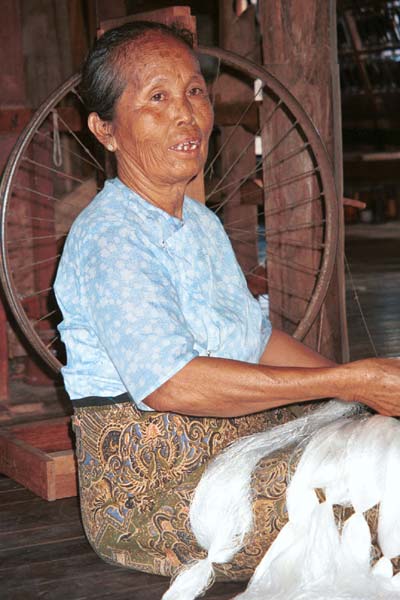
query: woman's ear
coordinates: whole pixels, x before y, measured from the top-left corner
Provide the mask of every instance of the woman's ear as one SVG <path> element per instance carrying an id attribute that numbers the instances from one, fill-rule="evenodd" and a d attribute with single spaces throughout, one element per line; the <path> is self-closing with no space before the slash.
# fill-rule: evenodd
<path id="1" fill-rule="evenodd" d="M 113 126 L 111 121 L 105 121 L 101 119 L 97 113 L 93 112 L 88 115 L 88 126 L 90 130 L 100 143 L 109 151 L 114 152 L 117 150 L 117 143 L 115 137 L 113 133 Z"/>

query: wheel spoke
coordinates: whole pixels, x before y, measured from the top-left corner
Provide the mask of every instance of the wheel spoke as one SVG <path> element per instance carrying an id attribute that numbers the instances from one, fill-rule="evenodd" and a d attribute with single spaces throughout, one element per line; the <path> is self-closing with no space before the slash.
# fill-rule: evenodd
<path id="1" fill-rule="evenodd" d="M 29 187 L 20 185 L 21 184 L 15 184 L 14 188 L 22 191 L 26 191 L 30 193 L 46 199 L 51 200 L 55 203 L 57 203 L 60 205 L 59 208 L 64 209 L 67 205 L 75 210 L 73 211 L 80 210 L 75 204 L 66 200 L 62 197 L 56 197 L 52 195 L 45 193 L 39 191 Z M 40 203 L 37 200 L 36 203 Z M 30 217 L 33 219 L 36 217 Z"/>
<path id="2" fill-rule="evenodd" d="M 60 235 L 59 236 L 55 233 L 52 234 L 40 236 L 29 236 L 21 238 L 11 240 L 7 240 L 6 244 L 10 245 L 28 241 L 30 242 L 35 241 L 49 239 L 53 239 L 61 237 L 65 237 L 68 233 L 64 233 Z"/>
<path id="3" fill-rule="evenodd" d="M 321 192 L 319 194 L 310 198 L 307 198 L 303 200 L 292 203 L 288 203 L 288 204 L 282 207 L 278 207 L 265 211 L 265 216 L 267 217 L 272 216 L 304 206 L 321 200 Z"/>
<path id="4" fill-rule="evenodd" d="M 302 240 L 293 240 L 285 238 L 284 242 L 278 241 L 276 240 L 268 241 L 268 248 L 275 247 L 275 246 L 280 247 L 295 247 L 308 250 L 312 250 L 318 252 L 322 251 L 327 245 L 323 243 L 317 244 L 313 244 L 301 241 Z"/>
<path id="5" fill-rule="evenodd" d="M 215 212 L 219 212 L 232 198 L 237 192 L 244 183 L 249 180 L 249 175 L 243 179 L 239 185 L 235 188 L 233 192 L 232 192 L 215 208 Z M 265 161 L 271 155 L 272 151 L 278 147 L 290 134 L 296 127 L 297 123 L 294 123 L 290 129 L 286 131 L 286 132 L 275 145 L 273 149 L 261 160 L 261 166 Z M 254 195 L 250 193 L 246 195 L 249 196 Z M 264 188 L 266 192 L 267 190 Z"/>
<path id="6" fill-rule="evenodd" d="M 306 229 L 314 229 L 319 227 L 323 227 L 325 223 L 325 219 L 317 222 L 310 221 L 310 222 L 300 224 L 281 228 L 273 230 L 267 230 L 267 238 L 270 239 L 270 238 L 283 233 L 298 231 Z"/>
<path id="7" fill-rule="evenodd" d="M 60 146 L 66 153 L 95 168 L 104 172 L 104 170 L 94 157 L 93 160 L 89 160 L 81 154 L 79 154 L 68 148 L 66 144 L 60 141 Z M 54 143 L 54 138 L 50 136 L 50 132 L 44 133 L 38 129 L 34 135 L 41 137 L 44 141 L 48 141 L 50 143 Z M 90 152 L 83 144 L 82 145 L 78 137 L 79 144 L 83 146 L 90 155 Z M 59 118 L 63 123 L 65 122 L 59 116 Z M 77 137 L 72 132 L 75 138 Z"/>
<path id="8" fill-rule="evenodd" d="M 231 172 L 239 162 L 243 156 L 247 153 L 250 147 L 254 144 L 254 140 L 252 138 L 242 149 L 239 154 L 234 160 L 228 168 L 219 182 L 207 196 L 207 200 L 212 197 L 216 193 L 221 191 L 220 184 L 228 177 Z"/>
<path id="9" fill-rule="evenodd" d="M 39 296 L 48 292 L 52 292 L 53 287 L 48 287 L 41 290 L 36 291 L 28 294 L 22 295 L 20 295 L 20 299 L 22 302 L 27 299 L 30 298 L 34 297 Z"/>
<path id="10" fill-rule="evenodd" d="M 44 218 L 40 217 L 30 216 L 30 220 L 34 221 L 51 223 L 55 223 L 57 221 L 54 219 Z M 21 222 L 19 221 L 15 221 L 8 220 L 8 224 L 11 225 L 17 225 L 21 226 Z M 20 217 L 20 215 L 15 211 L 9 211 L 7 216 L 11 216 Z"/>
<path id="11" fill-rule="evenodd" d="M 221 66 L 221 60 L 222 59 L 218 58 L 217 69 L 216 77 L 215 78 L 211 85 L 211 89 L 212 91 L 211 95 L 212 99 L 212 105 L 214 111 L 216 97 L 215 88 L 215 84 L 217 81 L 218 83 Z M 208 173 L 205 173 L 205 177 L 206 175 Z"/>
<path id="12" fill-rule="evenodd" d="M 77 142 L 82 148 L 87 155 L 94 161 L 95 165 L 98 169 L 104 173 L 104 169 L 103 167 L 86 146 L 87 145 L 83 144 L 79 138 L 57 112 L 58 118 Z"/>
<path id="13" fill-rule="evenodd" d="M 291 289 L 290 287 L 286 287 L 285 289 L 280 288 L 275 285 L 271 284 L 271 282 L 270 281 L 268 287 L 270 292 L 274 292 L 282 294 L 284 296 L 295 298 L 302 301 L 307 302 L 309 301 L 309 297 L 304 295 L 303 293 L 303 295 L 296 290 Z"/>
<path id="14" fill-rule="evenodd" d="M 55 342 L 59 339 L 61 338 L 59 337 L 61 336 L 58 335 L 54 336 L 46 346 L 47 349 L 50 349 L 52 345 L 54 345 Z"/>
<path id="15" fill-rule="evenodd" d="M 319 269 L 314 268 L 304 265 L 293 260 L 286 260 L 277 254 L 270 251 L 268 251 L 267 256 L 268 261 L 276 263 L 281 265 L 289 269 L 297 271 L 308 275 L 315 276 L 319 273 Z"/>
<path id="16" fill-rule="evenodd" d="M 23 271 L 28 269 L 28 270 L 36 266 L 51 263 L 56 261 L 56 259 L 61 257 L 61 254 L 54 254 L 56 255 L 50 257 L 46 259 L 41 260 L 22 265 L 21 267 L 18 267 L 12 270 L 16 273 Z"/>
<path id="17" fill-rule="evenodd" d="M 55 173 L 64 178 L 83 184 L 86 181 L 82 179 L 54 168 L 47 165 L 43 163 L 36 161 L 25 156 L 23 160 L 33 165 L 51 172 Z"/>
<path id="18" fill-rule="evenodd" d="M 270 308 L 270 313 L 272 313 L 278 315 L 279 317 L 283 317 L 283 318 L 291 323 L 296 326 L 300 323 L 300 320 L 295 318 L 282 308 L 280 308 L 278 312 L 278 309 Z"/>
<path id="19" fill-rule="evenodd" d="M 241 123 L 253 104 L 257 101 L 254 99 L 261 90 L 263 86 L 262 84 L 260 88 L 255 94 L 253 91 L 253 96 L 241 114 L 237 122 L 233 127 L 229 135 L 222 145 L 209 165 L 205 173 L 205 177 L 209 176 L 210 171 L 218 158 L 231 140 L 233 136 L 237 130 L 241 125 Z M 272 114 L 277 110 L 278 106 L 277 105 L 274 109 Z"/>
<path id="20" fill-rule="evenodd" d="M 58 312 L 58 309 L 55 309 L 51 311 L 34 320 L 32 323 L 34 327 L 38 324 L 47 319 Z"/>

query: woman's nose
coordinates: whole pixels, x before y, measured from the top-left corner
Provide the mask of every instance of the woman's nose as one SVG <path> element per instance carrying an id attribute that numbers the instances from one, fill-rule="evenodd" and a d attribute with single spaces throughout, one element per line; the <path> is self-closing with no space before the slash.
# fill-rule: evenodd
<path id="1" fill-rule="evenodd" d="M 178 125 L 184 125 L 193 123 L 194 121 L 193 107 L 188 97 L 185 94 L 182 98 L 177 98 L 175 108 L 176 119 Z"/>

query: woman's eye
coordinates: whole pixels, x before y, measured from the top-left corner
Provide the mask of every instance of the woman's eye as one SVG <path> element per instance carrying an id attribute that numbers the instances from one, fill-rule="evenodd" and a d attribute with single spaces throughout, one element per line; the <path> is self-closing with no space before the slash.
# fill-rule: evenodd
<path id="1" fill-rule="evenodd" d="M 204 90 L 202 87 L 196 86 L 189 90 L 189 94 L 192 96 L 202 95 L 204 94 Z"/>
<path id="2" fill-rule="evenodd" d="M 158 93 L 153 94 L 151 98 L 152 101 L 154 102 L 158 102 L 162 101 L 165 97 L 165 94 L 161 92 L 156 92 Z"/>

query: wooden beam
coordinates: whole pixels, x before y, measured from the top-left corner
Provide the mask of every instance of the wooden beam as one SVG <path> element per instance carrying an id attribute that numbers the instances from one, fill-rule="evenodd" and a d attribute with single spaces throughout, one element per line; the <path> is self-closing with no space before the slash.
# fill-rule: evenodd
<path id="1" fill-rule="evenodd" d="M 0 51 L 2 59 L 0 74 L 1 103 L 0 110 L 0 121 L 5 108 L 23 107 L 26 103 L 26 97 L 24 81 L 24 68 L 22 48 L 21 13 L 21 2 L 13 0 L 3 0 L 1 7 L 2 34 L 0 38 Z M 4 299 L 1 296 L 0 301 L 0 408 L 7 406 L 9 390 L 7 319 L 3 303 Z M 10 129 L 3 129 L 0 133 L 0 172 L 2 171 L 11 149 L 16 139 L 16 132 Z"/>
<path id="2" fill-rule="evenodd" d="M 3 0 L 1 4 L 1 38 L 0 42 L 1 56 L 0 83 L 2 105 L 20 105 L 25 103 L 26 99 L 24 84 L 24 69 L 22 49 L 22 36 L 20 20 L 21 2 L 13 0 Z"/>
<path id="3" fill-rule="evenodd" d="M 309 0 L 305 11 L 304 5 L 296 0 L 271 0 L 259 4 L 259 14 L 263 45 L 263 58 L 265 66 L 283 82 L 299 101 L 310 116 L 319 131 L 331 157 L 334 167 L 338 192 L 342 197 L 342 169 L 341 146 L 340 93 L 336 41 L 336 8 L 334 0 Z M 325 355 L 340 361 L 348 359 L 348 346 L 345 301 L 344 258 L 344 225 L 340 214 L 339 250 L 336 259 L 336 266 L 325 304 L 323 322 L 316 323 L 305 341 L 312 347 L 318 347 Z"/>
<path id="4" fill-rule="evenodd" d="M 126 0 L 113 0 L 111 3 L 110 0 L 95 0 L 96 4 L 97 16 L 99 22 L 106 20 L 122 18 L 126 15 Z M 94 2 L 94 0 L 91 1 Z"/>
<path id="5" fill-rule="evenodd" d="M 7 328 L 7 320 L 5 311 L 2 300 L 0 297 L 0 407 L 6 404 L 9 398 L 9 387 L 8 364 L 8 351 Z"/>
<path id="6" fill-rule="evenodd" d="M 68 21 L 68 0 L 59 0 L 55 2 L 48 0 L 31 0 L 28 2 L 20 1 L 21 20 L 23 36 L 24 70 L 26 92 L 30 106 L 37 107 L 60 85 L 73 73 L 72 57 Z"/>
<path id="7" fill-rule="evenodd" d="M 371 161 L 349 160 L 344 160 L 344 172 L 346 180 L 350 182 L 356 180 L 362 182 L 370 182 L 382 184 L 382 182 L 391 183 L 396 183 L 400 182 L 400 164 L 399 160 L 383 161 Z"/>
<path id="8" fill-rule="evenodd" d="M 222 173 L 228 173 L 224 180 L 224 185 L 234 184 L 232 189 L 222 201 L 226 202 L 223 211 L 223 219 L 225 228 L 230 238 L 239 263 L 245 274 L 254 271 L 258 265 L 257 226 L 257 205 L 242 203 L 243 191 L 234 183 L 246 177 L 255 170 L 256 161 L 253 134 L 257 129 L 258 120 L 257 109 L 255 105 L 249 116 L 252 127 L 246 128 L 242 125 L 236 128 L 234 126 L 244 111 L 239 107 L 248 105 L 252 101 L 253 92 L 246 83 L 237 80 L 233 75 L 222 73 L 219 80 L 220 95 L 216 100 L 216 121 L 221 127 L 221 145 L 229 138 L 229 142 L 221 153 Z M 246 10 L 240 10 L 238 15 L 231 0 L 219 0 L 219 45 L 224 48 L 256 61 L 260 58 L 258 45 L 254 43 L 256 36 L 256 26 L 255 10 L 252 5 Z M 252 292 L 257 293 L 251 286 L 253 282 L 248 280 L 248 284 Z M 243 147 L 247 149 L 243 154 Z"/>
<path id="9" fill-rule="evenodd" d="M 350 152 L 344 154 L 344 161 L 369 162 L 383 162 L 400 161 L 400 152 L 366 152 L 364 153 Z"/>
<path id="10" fill-rule="evenodd" d="M 91 26 L 90 9 L 88 11 L 88 19 L 84 19 L 84 3 L 80 0 L 69 0 L 68 11 L 69 31 L 71 43 L 71 59 L 74 72 L 80 69 L 90 46 L 95 38 L 95 34 L 92 36 Z"/>
<path id="11" fill-rule="evenodd" d="M 113 19 L 101 20 L 98 34 L 99 36 L 109 29 L 120 26 L 126 23 L 140 20 L 154 22 L 158 22 L 167 25 L 171 25 L 176 24 L 191 31 L 195 38 L 195 42 L 197 42 L 197 38 L 196 19 L 191 14 L 189 6 L 168 6 L 170 7 L 162 8 L 157 10 L 144 12 Z"/>
<path id="12" fill-rule="evenodd" d="M 77 495 L 77 474 L 76 461 L 74 456 L 72 440 L 69 429 L 71 418 L 67 417 L 5 428 L 0 432 L 0 472 L 17 481 L 44 499 L 51 501 L 58 499 Z"/>
<path id="13" fill-rule="evenodd" d="M 343 15 L 349 34 L 354 54 L 353 54 L 355 62 L 359 71 L 361 80 L 362 80 L 367 97 L 369 98 L 371 107 L 375 111 L 377 107 L 377 98 L 374 96 L 372 87 L 362 52 L 363 52 L 363 45 L 358 30 L 355 18 L 354 18 L 352 10 L 346 10 Z"/>
<path id="14" fill-rule="evenodd" d="M 374 132 L 379 131 L 388 131 L 392 132 L 395 131 L 400 135 L 400 118 L 395 115 L 390 115 L 386 118 L 382 117 L 371 119 L 354 113 L 345 116 L 343 120 L 343 130 L 352 130 L 356 132 L 355 137 L 357 134 L 357 130 L 369 130 Z"/>

